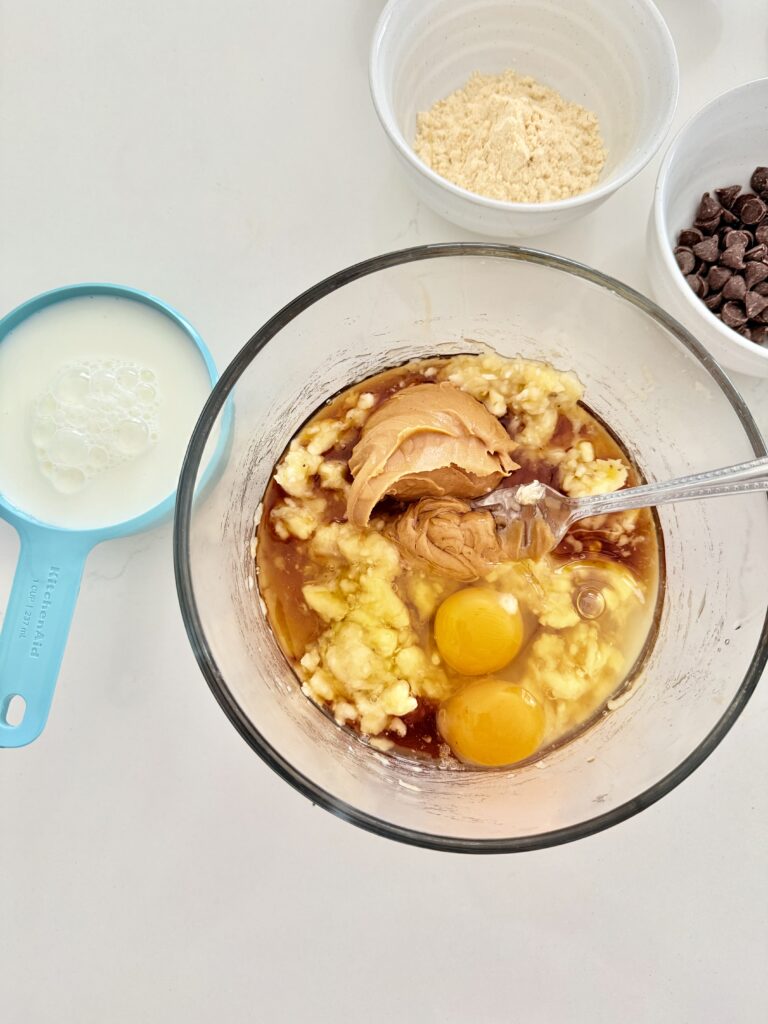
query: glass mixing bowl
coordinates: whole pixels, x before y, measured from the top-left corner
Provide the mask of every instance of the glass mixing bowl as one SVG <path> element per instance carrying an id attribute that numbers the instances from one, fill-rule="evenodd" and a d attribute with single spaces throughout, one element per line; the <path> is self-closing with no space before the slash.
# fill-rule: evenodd
<path id="1" fill-rule="evenodd" d="M 660 508 L 666 558 L 666 586 L 655 643 L 634 675 L 629 698 L 570 741 L 535 763 L 507 769 L 447 771 L 429 763 L 414 763 L 372 750 L 307 700 L 271 634 L 255 588 L 251 545 L 255 515 L 274 464 L 297 429 L 324 401 L 351 383 L 410 358 L 467 350 L 485 342 L 504 354 L 547 360 L 582 377 L 589 406 L 615 431 L 648 480 L 660 480 L 766 455 L 764 443 L 740 396 L 708 353 L 680 325 L 641 295 L 592 269 L 545 253 L 502 245 L 458 244 L 419 247 L 378 257 L 337 273 L 296 298 L 261 328 L 237 355 L 211 394 L 192 437 L 180 479 L 174 539 L 177 583 L 183 618 L 199 664 L 217 700 L 244 739 L 273 769 L 312 801 L 377 834 L 436 849 L 470 852 L 511 852 L 553 845 L 594 833 L 649 806 L 689 775 L 716 746 L 742 711 L 765 665 L 768 544 L 767 497 L 758 493 Z M 216 479 L 192 501 L 206 442 L 232 397 L 236 411 L 231 446 Z"/>

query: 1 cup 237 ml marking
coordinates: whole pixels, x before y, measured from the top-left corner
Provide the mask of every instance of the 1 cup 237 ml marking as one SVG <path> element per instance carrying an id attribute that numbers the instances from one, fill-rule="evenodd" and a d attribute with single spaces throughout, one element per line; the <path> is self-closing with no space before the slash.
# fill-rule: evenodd
<path id="1" fill-rule="evenodd" d="M 54 592 L 60 577 L 60 566 L 50 565 L 45 580 L 35 576 L 31 582 L 26 602 L 22 614 L 22 619 L 18 636 L 19 640 L 28 640 L 30 644 L 28 653 L 30 658 L 39 658 L 45 639 L 45 632 L 46 620 L 52 604 Z"/>

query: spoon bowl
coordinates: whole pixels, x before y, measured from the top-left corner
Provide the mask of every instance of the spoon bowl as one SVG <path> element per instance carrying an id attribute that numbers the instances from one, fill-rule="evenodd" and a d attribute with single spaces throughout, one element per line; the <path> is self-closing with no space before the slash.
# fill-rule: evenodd
<path id="1" fill-rule="evenodd" d="M 538 557 L 557 546 L 575 522 L 594 516 L 667 504 L 675 502 L 768 490 L 768 458 L 760 458 L 732 466 L 687 476 L 659 484 L 652 483 L 609 493 L 577 497 L 570 497 L 538 481 L 514 488 L 500 487 L 471 503 L 474 508 L 485 509 L 491 512 L 507 548 L 515 551 L 517 558 Z"/>

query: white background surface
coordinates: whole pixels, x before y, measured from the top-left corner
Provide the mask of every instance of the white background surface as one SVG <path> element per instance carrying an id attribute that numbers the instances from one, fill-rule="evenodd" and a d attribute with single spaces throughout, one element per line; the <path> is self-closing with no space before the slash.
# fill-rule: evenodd
<path id="1" fill-rule="evenodd" d="M 49 724 L 39 741 L 20 751 L 0 751 L 0 1020 L 9 1024 L 252 1021 L 647 1022 L 762 1022 L 768 1013 L 768 689 L 764 683 L 719 749 L 691 779 L 648 811 L 608 832 L 560 849 L 496 858 L 445 855 L 403 847 L 366 834 L 313 807 L 272 774 L 238 737 L 208 693 L 186 640 L 174 595 L 169 528 L 96 548 L 89 561 Z M 0 306 L 5 310 L 45 288 L 81 280 L 113 280 L 151 290 L 182 310 L 199 328 L 222 367 L 268 315 L 306 286 L 353 261 L 408 244 L 470 237 L 415 204 L 370 107 L 366 77 L 367 49 L 382 0 L 176 0 L 68 0 L 0 0 Z M 681 60 L 682 88 L 676 124 L 724 89 L 768 73 L 768 9 L 764 0 L 662 0 Z M 590 218 L 542 241 L 542 247 L 583 260 L 647 291 L 643 236 L 658 160 Z M 0 609 L 4 604 L 16 556 L 16 535 L 0 520 Z M 766 383 L 740 380 L 764 431 L 768 428 Z"/>

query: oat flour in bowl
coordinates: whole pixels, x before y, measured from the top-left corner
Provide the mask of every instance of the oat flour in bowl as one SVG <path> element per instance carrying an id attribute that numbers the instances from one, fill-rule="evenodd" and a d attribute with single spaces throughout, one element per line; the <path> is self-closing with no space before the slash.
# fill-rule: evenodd
<path id="1" fill-rule="evenodd" d="M 498 75 L 473 74 L 465 85 L 418 116 L 414 149 L 417 155 L 440 176 L 476 194 L 503 201 L 532 203 L 555 201 L 581 194 L 596 184 L 607 157 L 596 115 L 529 77 L 508 70 Z"/>

